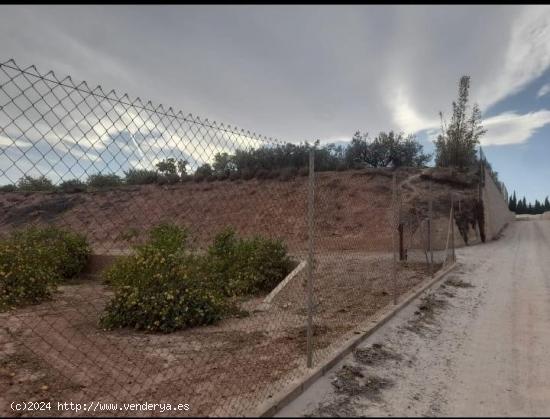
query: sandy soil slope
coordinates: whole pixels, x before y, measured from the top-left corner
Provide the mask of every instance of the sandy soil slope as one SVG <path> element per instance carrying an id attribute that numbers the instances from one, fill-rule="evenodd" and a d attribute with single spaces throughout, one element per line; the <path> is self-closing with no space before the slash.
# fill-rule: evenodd
<path id="1" fill-rule="evenodd" d="M 86 233 L 96 253 L 112 253 L 123 252 L 133 244 L 143 239 L 145 230 L 161 222 L 175 222 L 189 229 L 195 245 L 200 247 L 208 244 L 216 233 L 229 225 L 244 235 L 260 234 L 283 239 L 291 251 L 302 251 L 307 247 L 307 177 L 298 177 L 286 181 L 275 179 L 267 180 L 192 182 L 168 186 L 151 185 L 129 186 L 114 189 L 72 194 L 56 193 L 0 193 L 0 233 L 31 224 L 52 223 Z M 388 170 L 365 169 L 345 172 L 324 172 L 316 174 L 315 209 L 315 225 L 318 247 L 324 250 L 358 250 L 371 251 L 392 249 L 389 221 L 392 198 L 392 173 Z M 463 199 L 463 208 L 475 195 L 476 189 L 470 185 L 450 184 L 446 177 L 433 184 L 434 218 L 442 219 L 435 226 L 435 246 L 444 246 L 451 190 Z M 411 209 L 425 213 L 427 206 L 428 186 L 419 169 L 399 169 L 398 174 L 404 204 L 403 215 Z"/>

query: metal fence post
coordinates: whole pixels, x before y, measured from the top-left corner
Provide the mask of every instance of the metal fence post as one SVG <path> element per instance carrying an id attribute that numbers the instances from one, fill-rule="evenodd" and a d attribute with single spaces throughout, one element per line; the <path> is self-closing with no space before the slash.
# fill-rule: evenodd
<path id="1" fill-rule="evenodd" d="M 314 174 L 314 149 L 310 149 L 309 154 L 309 171 L 308 194 L 308 246 L 307 279 L 307 362 L 307 367 L 312 368 L 313 346 L 313 274 L 314 252 Z"/>
<path id="2" fill-rule="evenodd" d="M 396 177 L 396 173 L 394 171 L 392 181 L 392 233 L 392 251 L 393 255 L 392 272 L 393 294 L 393 303 L 397 305 L 397 254 L 396 247 L 397 243 L 396 236 L 398 222 L 397 195 Z"/>
<path id="3" fill-rule="evenodd" d="M 434 275 L 434 259 L 432 241 L 432 228 L 433 208 L 432 187 L 432 183 L 430 179 L 429 183 L 428 210 L 428 248 L 430 255 L 429 265 L 431 277 Z"/>
<path id="4" fill-rule="evenodd" d="M 451 192 L 451 237 L 452 255 L 452 259 L 454 263 L 456 261 L 455 246 L 455 221 L 454 200 L 454 196 Z"/>

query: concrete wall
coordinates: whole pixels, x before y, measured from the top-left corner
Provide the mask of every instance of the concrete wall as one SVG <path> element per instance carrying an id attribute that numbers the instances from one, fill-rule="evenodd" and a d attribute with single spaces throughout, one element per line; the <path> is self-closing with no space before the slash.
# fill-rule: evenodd
<path id="1" fill-rule="evenodd" d="M 485 167 L 485 184 L 482 192 L 484 208 L 485 222 L 485 231 L 487 240 L 493 240 L 498 234 L 507 224 L 515 219 L 515 214 L 508 209 L 508 204 L 493 179 L 490 175 L 488 170 Z"/>

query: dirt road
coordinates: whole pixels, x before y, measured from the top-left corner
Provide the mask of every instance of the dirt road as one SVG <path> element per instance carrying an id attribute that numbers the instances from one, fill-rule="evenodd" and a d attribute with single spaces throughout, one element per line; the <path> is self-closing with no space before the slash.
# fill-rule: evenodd
<path id="1" fill-rule="evenodd" d="M 550 221 L 533 220 L 513 222 L 498 241 L 458 250 L 458 267 L 442 283 L 406 309 L 366 340 L 360 348 L 343 360 L 328 374 L 319 380 L 301 396 L 281 411 L 278 415 L 363 416 L 381 415 L 404 416 L 435 415 L 444 416 L 549 416 L 550 409 Z"/>

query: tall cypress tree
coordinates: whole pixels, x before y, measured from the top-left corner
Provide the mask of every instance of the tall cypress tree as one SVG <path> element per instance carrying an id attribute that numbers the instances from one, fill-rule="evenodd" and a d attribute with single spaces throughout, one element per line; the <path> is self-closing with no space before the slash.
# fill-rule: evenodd
<path id="1" fill-rule="evenodd" d="M 517 213 L 519 214 L 523 214 L 527 213 L 527 206 L 526 199 L 524 196 L 523 199 L 520 200 L 517 207 Z"/>
<path id="2" fill-rule="evenodd" d="M 481 112 L 477 104 L 473 105 L 469 114 L 469 100 L 470 76 L 461 76 L 459 83 L 458 100 L 452 103 L 452 116 L 448 123 L 444 123 L 442 111 L 440 112 L 441 126 L 441 133 L 435 142 L 435 155 L 436 165 L 444 167 L 453 166 L 462 168 L 474 166 L 477 161 L 477 152 L 476 148 L 479 143 L 480 137 L 485 134 L 486 130 L 482 126 Z"/>
<path id="3" fill-rule="evenodd" d="M 515 190 L 513 194 L 509 199 L 509 210 L 513 212 L 516 212 L 517 210 L 517 200 L 516 193 Z"/>

